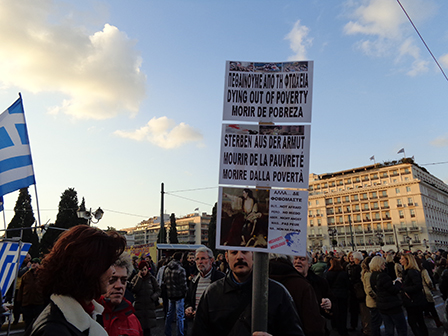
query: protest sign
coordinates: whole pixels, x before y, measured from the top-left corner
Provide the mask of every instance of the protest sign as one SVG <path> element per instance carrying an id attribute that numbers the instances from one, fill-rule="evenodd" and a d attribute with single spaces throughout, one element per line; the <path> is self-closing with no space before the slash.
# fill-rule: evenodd
<path id="1" fill-rule="evenodd" d="M 308 188 L 309 171 L 310 125 L 291 125 L 287 126 L 273 125 L 248 125 L 224 124 L 222 130 L 219 184 L 267 187 Z"/>
<path id="2" fill-rule="evenodd" d="M 307 236 L 306 230 L 307 222 L 307 206 L 308 192 L 295 190 L 264 189 L 246 188 L 220 187 L 218 207 L 217 234 L 217 248 L 227 249 L 232 248 L 240 250 L 247 250 L 261 252 L 269 252 L 285 254 L 305 255 Z"/>
<path id="3" fill-rule="evenodd" d="M 272 63 L 226 61 L 226 71 L 223 116 L 223 120 L 249 122 L 311 123 L 312 90 L 313 84 L 313 61 L 280 62 Z"/>

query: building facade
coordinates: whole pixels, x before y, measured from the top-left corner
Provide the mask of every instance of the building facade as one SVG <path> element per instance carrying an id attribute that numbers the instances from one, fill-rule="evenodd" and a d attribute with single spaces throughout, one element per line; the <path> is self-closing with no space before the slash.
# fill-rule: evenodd
<path id="1" fill-rule="evenodd" d="M 208 244 L 208 226 L 210 222 L 211 216 L 205 213 L 200 214 L 196 213 L 192 213 L 180 218 L 176 218 L 176 223 L 177 235 L 179 243 L 190 244 Z M 158 235 L 160 228 L 160 217 L 153 217 L 139 223 L 134 230 L 134 241 L 135 245 L 139 245 L 153 243 L 157 241 Z M 169 241 L 169 236 L 170 220 L 169 215 L 165 215 L 164 223 L 167 233 L 167 238 Z"/>
<path id="2" fill-rule="evenodd" d="M 318 175 L 310 174 L 308 218 L 308 250 L 329 250 L 334 248 L 348 252 L 352 250 L 385 250 L 427 250 L 448 249 L 448 187 L 444 182 L 432 175 L 425 168 L 418 166 L 410 157 L 401 160 L 366 166 L 343 171 Z"/>

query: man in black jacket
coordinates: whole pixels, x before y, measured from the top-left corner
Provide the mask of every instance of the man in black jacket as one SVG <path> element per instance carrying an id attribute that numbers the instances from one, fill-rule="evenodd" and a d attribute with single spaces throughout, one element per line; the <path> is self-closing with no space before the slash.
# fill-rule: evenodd
<path id="1" fill-rule="evenodd" d="M 253 252 L 230 250 L 225 253 L 231 271 L 225 277 L 211 284 L 206 290 L 202 296 L 197 307 L 195 320 L 193 328 L 193 335 L 198 336 L 251 336 L 251 317 Z M 261 336 L 300 336 L 304 335 L 299 318 L 290 295 L 282 285 L 269 279 L 267 332 L 255 332 L 254 335 Z"/>

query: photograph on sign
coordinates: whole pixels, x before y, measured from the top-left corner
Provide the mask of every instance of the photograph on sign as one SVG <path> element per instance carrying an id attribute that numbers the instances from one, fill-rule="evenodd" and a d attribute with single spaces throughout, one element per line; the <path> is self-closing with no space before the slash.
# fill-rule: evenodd
<path id="1" fill-rule="evenodd" d="M 253 125 L 224 124 L 222 130 L 222 138 L 221 145 L 219 183 L 227 185 L 241 185 L 263 187 L 278 187 L 307 189 L 309 177 L 310 125 L 267 125 L 263 126 Z"/>
<path id="2" fill-rule="evenodd" d="M 221 210 L 219 214 L 220 221 L 219 240 L 220 245 L 229 247 L 232 246 L 242 247 L 267 248 L 267 235 L 269 212 L 269 190 L 265 189 L 245 188 L 224 187 L 220 189 L 220 200 L 219 202 Z"/>
<path id="3" fill-rule="evenodd" d="M 232 249 L 302 255 L 306 249 L 307 204 L 308 196 L 307 191 L 271 189 L 240 188 L 232 187 L 220 187 L 217 218 L 217 228 L 216 247 L 222 249 Z"/>
<path id="4" fill-rule="evenodd" d="M 246 62 L 226 61 L 226 70 L 223 115 L 223 120 L 250 122 L 281 122 L 286 123 L 311 122 L 313 75 L 313 61 L 275 62 Z"/>

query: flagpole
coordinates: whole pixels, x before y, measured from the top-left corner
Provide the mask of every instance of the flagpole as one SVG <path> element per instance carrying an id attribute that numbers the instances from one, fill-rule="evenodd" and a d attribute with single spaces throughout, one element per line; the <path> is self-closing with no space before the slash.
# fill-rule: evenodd
<path id="1" fill-rule="evenodd" d="M 36 200 L 37 213 L 38 219 L 37 223 L 39 227 L 41 226 L 40 209 L 38 199 L 37 189 L 37 185 L 36 183 L 34 184 Z"/>
<path id="2" fill-rule="evenodd" d="M 4 198 L 3 201 L 3 212 L 2 210 L 3 214 L 4 227 L 5 231 L 7 229 L 6 224 L 5 212 L 4 205 Z"/>

